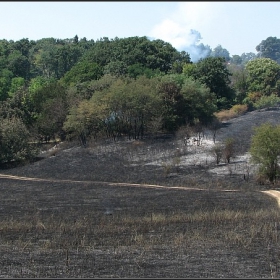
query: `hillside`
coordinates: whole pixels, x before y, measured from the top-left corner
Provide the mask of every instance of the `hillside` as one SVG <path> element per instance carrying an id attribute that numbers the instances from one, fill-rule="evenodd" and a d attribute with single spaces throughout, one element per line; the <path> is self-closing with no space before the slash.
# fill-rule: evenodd
<path id="1" fill-rule="evenodd" d="M 229 167 L 223 163 L 216 165 L 214 157 L 209 150 L 213 145 L 211 131 L 205 131 L 205 137 L 202 142 L 201 146 L 192 145 L 190 146 L 185 146 L 182 139 L 174 137 L 158 137 L 158 139 L 144 139 L 141 141 L 131 141 L 125 140 L 116 142 L 109 140 L 101 142 L 91 142 L 87 148 L 79 146 L 78 143 L 61 143 L 56 150 L 55 147 L 52 153 L 56 156 L 46 156 L 52 152 L 45 152 L 40 155 L 43 159 L 28 165 L 12 169 L 2 170 L 0 173 L 14 175 L 48 179 L 100 181 L 110 182 L 143 183 L 170 185 L 186 185 L 190 178 L 199 180 L 197 183 L 207 181 L 211 178 L 215 181 L 217 173 L 227 175 L 229 174 Z M 231 176 L 227 176 L 227 180 L 237 182 L 242 181 L 246 166 L 250 164 L 247 152 L 250 146 L 251 137 L 254 127 L 266 122 L 270 122 L 274 124 L 280 124 L 280 112 L 279 107 L 250 112 L 246 114 L 223 123 L 223 127 L 217 132 L 217 142 L 221 142 L 230 137 L 234 138 L 236 142 L 235 156 L 232 160 Z"/>
<path id="2" fill-rule="evenodd" d="M 160 136 L 156 139 L 144 139 L 140 141 L 109 141 L 98 143 L 90 143 L 88 147 L 81 147 L 76 143 L 61 143 L 58 148 L 49 150 L 41 154 L 41 159 L 31 164 L 10 169 L 2 169 L 0 173 L 0 232 L 2 242 L 0 246 L 2 263 L 0 267 L 1 277 L 41 278 L 50 277 L 96 277 L 100 278 L 153 277 L 184 278 L 188 277 L 235 278 L 264 278 L 277 277 L 279 258 L 279 207 L 276 199 L 261 191 L 272 187 L 255 184 L 253 173 L 254 169 L 251 165 L 249 181 L 244 180 L 243 175 L 249 165 L 248 155 L 239 151 L 230 164 L 216 164 L 209 150 L 213 144 L 210 132 L 206 132 L 201 146 L 192 145 L 185 146 L 182 139 L 174 137 Z M 219 131 L 217 137 L 219 141 L 233 136 L 243 141 L 242 146 L 245 153 L 249 144 L 252 127 L 267 121 L 280 124 L 280 108 L 272 110 L 256 111 L 228 121 Z"/>
<path id="3" fill-rule="evenodd" d="M 253 128 L 259 126 L 264 123 L 267 122 L 278 125 L 280 124 L 280 106 L 274 107 L 249 112 L 242 116 L 232 119 L 229 121 L 224 123 L 224 127 L 220 129 L 216 139 L 219 141 L 223 141 L 228 137 L 232 137 L 236 139 L 240 144 L 239 148 L 239 153 L 243 153 L 249 150 L 251 136 L 253 132 Z"/>

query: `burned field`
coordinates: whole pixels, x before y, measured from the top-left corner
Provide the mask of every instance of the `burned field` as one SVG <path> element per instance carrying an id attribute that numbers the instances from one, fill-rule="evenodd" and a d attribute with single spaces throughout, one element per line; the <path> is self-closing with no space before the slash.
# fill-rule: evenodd
<path id="1" fill-rule="evenodd" d="M 221 129 L 217 135 L 217 141 L 221 141 L 232 133 L 238 134 L 242 148 L 229 165 L 222 163 L 217 166 L 212 156 L 208 151 L 209 136 L 201 147 L 189 147 L 184 145 L 181 139 L 174 137 L 128 141 L 93 143 L 84 148 L 74 144 L 63 146 L 54 153 L 34 163 L 19 167 L 1 170 L 0 181 L 0 246 L 1 254 L 0 277 L 44 278 L 49 277 L 88 277 L 107 278 L 130 277 L 170 277 L 174 278 L 209 277 L 220 278 L 241 277 L 252 278 L 263 277 L 268 278 L 277 276 L 280 257 L 279 250 L 279 227 L 280 223 L 279 208 L 276 199 L 262 192 L 270 187 L 277 190 L 277 186 L 258 185 L 254 179 L 254 168 L 250 166 L 250 180 L 244 180 L 243 173 L 249 162 L 244 156 L 250 140 L 249 132 L 253 125 L 265 121 L 270 117 L 273 121 L 279 119 L 279 111 L 262 111 L 249 113 L 232 121 Z"/>

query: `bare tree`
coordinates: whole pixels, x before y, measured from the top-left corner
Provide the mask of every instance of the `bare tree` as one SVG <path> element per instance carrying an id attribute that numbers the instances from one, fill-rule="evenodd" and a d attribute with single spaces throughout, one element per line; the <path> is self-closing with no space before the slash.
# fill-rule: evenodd
<path id="1" fill-rule="evenodd" d="M 234 154 L 234 144 L 235 140 L 232 138 L 227 138 L 225 142 L 224 151 L 223 150 L 224 157 L 227 163 L 230 163 L 230 158 L 232 158 Z"/>
<path id="2" fill-rule="evenodd" d="M 215 157 L 217 166 L 219 164 L 222 158 L 223 154 L 223 152 L 224 148 L 222 144 L 216 144 L 211 150 L 212 153 Z"/>
<path id="3" fill-rule="evenodd" d="M 215 144 L 216 138 L 216 137 L 218 130 L 222 127 L 222 123 L 216 118 L 215 117 L 208 127 L 212 132 L 213 134 L 213 141 Z"/>

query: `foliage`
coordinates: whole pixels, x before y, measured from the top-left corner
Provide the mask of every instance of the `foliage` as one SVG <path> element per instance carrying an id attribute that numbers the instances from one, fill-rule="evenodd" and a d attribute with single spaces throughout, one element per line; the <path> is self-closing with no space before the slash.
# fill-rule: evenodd
<path id="1" fill-rule="evenodd" d="M 213 49 L 210 54 L 211 57 L 223 57 L 227 62 L 230 61 L 230 55 L 228 51 L 220 45 L 219 45 Z"/>
<path id="2" fill-rule="evenodd" d="M 258 58 L 248 62 L 246 65 L 246 68 L 248 75 L 247 81 L 249 85 L 248 90 L 251 91 L 258 91 L 265 95 L 269 95 L 273 93 L 279 94 L 276 86 L 278 81 L 280 77 L 280 65 L 276 62 L 269 58 Z"/>
<path id="3" fill-rule="evenodd" d="M 143 136 L 144 134 L 148 132 L 149 123 L 158 117 L 162 115 L 161 109 L 161 101 L 156 90 L 156 79 L 150 79 L 144 76 L 140 76 L 135 81 L 134 79 L 118 80 L 108 89 L 103 99 L 105 103 L 109 105 L 109 109 L 110 115 L 108 115 L 107 124 L 108 133 L 114 136 L 123 134 L 136 139 Z"/>
<path id="4" fill-rule="evenodd" d="M 280 97 L 274 94 L 272 94 L 268 96 L 261 96 L 257 101 L 253 103 L 253 107 L 256 109 L 260 109 L 270 107 L 277 106 L 275 105 L 280 104 Z"/>
<path id="5" fill-rule="evenodd" d="M 161 73 L 159 69 L 155 69 L 155 70 L 149 68 L 139 63 L 138 63 L 128 66 L 127 71 L 128 76 L 132 78 L 136 78 L 144 75 L 149 78 L 159 75 Z"/>
<path id="6" fill-rule="evenodd" d="M 27 103 L 26 97 L 28 93 L 26 88 L 20 88 L 20 89 L 16 91 L 13 95 L 5 100 L 0 102 L 0 119 L 3 118 L 17 118 L 21 119 L 26 126 L 29 127 L 32 125 L 33 118 L 32 117 L 32 113 L 33 113 L 30 109 Z"/>
<path id="7" fill-rule="evenodd" d="M 95 92 L 99 91 L 103 91 L 104 89 L 108 89 L 117 78 L 116 76 L 108 75 L 110 74 L 106 74 L 103 76 L 98 80 L 93 80 L 81 83 L 73 84 L 70 86 L 66 87 L 67 97 L 67 102 L 69 105 L 69 109 L 73 105 L 77 105 L 78 103 L 84 99 L 89 99 L 93 96 Z"/>
<path id="8" fill-rule="evenodd" d="M 0 71 L 0 101 L 2 101 L 7 99 L 9 95 L 8 93 L 10 88 L 13 76 L 13 74 L 10 70 L 6 69 L 4 69 Z"/>
<path id="9" fill-rule="evenodd" d="M 280 145 L 280 126 L 275 126 L 269 123 L 265 123 L 260 126 L 255 128 L 253 138 L 252 136 L 250 151 L 252 158 L 252 162 L 259 164 L 259 173 L 267 178 L 270 182 L 274 182 L 279 174 L 279 167 Z"/>
<path id="10" fill-rule="evenodd" d="M 183 82 L 182 75 L 170 74 L 171 75 L 166 75 L 161 78 L 158 85 L 158 93 L 162 100 L 163 124 L 163 129 L 167 131 L 176 131 L 180 126 L 184 124 L 184 106 L 183 97 L 180 91 L 182 87 Z"/>
<path id="11" fill-rule="evenodd" d="M 217 99 L 217 103 L 218 109 L 225 109 L 229 107 L 232 102 L 234 98 L 234 93 L 230 87 L 230 80 L 229 78 L 231 75 L 226 66 L 226 62 L 224 58 L 220 57 L 210 57 L 203 59 L 199 60 L 195 65 L 193 77 L 198 80 L 209 88 L 211 92 L 215 94 Z"/>
<path id="12" fill-rule="evenodd" d="M 196 119 L 205 124 L 210 121 L 213 116 L 213 114 L 216 110 L 216 100 L 214 94 L 210 93 L 210 90 L 198 81 L 190 77 L 186 78 L 184 74 L 172 74 L 161 77 L 158 87 L 159 93 L 163 101 L 163 127 L 169 132 L 175 131 L 182 125 L 190 124 L 194 125 Z"/>
<path id="13" fill-rule="evenodd" d="M 250 52 L 248 53 L 242 53 L 241 56 L 242 61 L 242 65 L 246 65 L 248 62 L 253 60 L 259 57 L 255 54 L 256 53 Z"/>
<path id="14" fill-rule="evenodd" d="M 29 110 L 33 112 L 33 123 L 34 127 L 41 136 L 48 136 L 53 137 L 57 134 L 61 135 L 63 134 L 62 129 L 63 123 L 66 117 L 68 107 L 66 99 L 66 88 L 58 82 L 54 82 L 52 83 L 46 83 L 46 85 L 43 85 L 33 92 L 29 93 L 25 101 L 28 106 Z"/>
<path id="15" fill-rule="evenodd" d="M 28 87 L 30 94 L 32 94 L 39 90 L 45 86 L 51 83 L 55 82 L 55 79 L 51 78 L 51 79 L 44 78 L 43 76 L 38 76 L 34 78 L 33 78 L 29 81 L 29 85 Z"/>
<path id="16" fill-rule="evenodd" d="M 161 40 L 150 40 L 147 36 L 109 39 L 105 36 L 96 41 L 84 38 L 80 39 L 76 34 L 73 38 L 67 39 L 44 38 L 35 41 L 25 38 L 18 41 L 0 40 L 0 116 L 3 118 L 20 117 L 29 130 L 44 135 L 63 135 L 63 124 L 68 116 L 70 122 L 80 114 L 86 114 L 83 110 L 92 110 L 98 115 L 102 116 L 100 126 L 86 122 L 85 126 L 94 136 L 96 131 L 110 136 L 123 135 L 137 138 L 144 134 L 159 130 L 173 132 L 185 125 L 193 125 L 198 122 L 204 125 L 211 122 L 215 112 L 219 110 L 222 116 L 235 116 L 242 113 L 241 105 L 246 104 L 249 110 L 269 105 L 278 100 L 275 95 L 280 96 L 279 64 L 264 57 L 269 50 L 276 55 L 278 39 L 273 38 L 262 42 L 262 59 L 251 53 L 244 53 L 240 56 L 235 55 L 231 59 L 228 52 L 219 45 L 213 51 L 203 44 L 192 46 L 205 53 L 205 58 L 193 63 L 187 51 L 177 51 L 171 44 Z M 239 106 L 237 111 L 233 108 L 227 112 L 233 105 Z M 266 98 L 261 96 L 275 94 Z M 271 45 L 276 46 L 272 51 Z M 96 106 L 100 106 L 100 112 Z M 87 104 L 92 102 L 96 105 Z M 147 101 L 146 106 L 143 100 Z"/>
<path id="17" fill-rule="evenodd" d="M 247 80 L 248 74 L 244 66 L 243 65 L 229 64 L 227 67 L 231 74 L 230 79 L 231 83 L 230 84 L 231 88 L 235 91 L 235 98 L 234 102 L 238 104 L 242 104 L 247 96 L 248 90 L 248 82 Z"/>
<path id="18" fill-rule="evenodd" d="M 247 112 L 248 108 L 249 107 L 245 104 L 237 104 L 233 106 L 232 106 L 231 110 L 237 114 L 238 116 L 242 115 Z"/>
<path id="19" fill-rule="evenodd" d="M 63 125 L 63 129 L 68 135 L 69 139 L 75 138 L 79 138 L 82 144 L 86 145 L 87 141 L 87 137 L 91 135 L 96 136 L 103 128 L 104 121 L 106 118 L 106 105 L 103 106 L 97 103 L 96 103 L 94 99 L 86 100 L 81 101 L 78 105 L 71 108 L 69 113 L 66 117 L 66 119 Z"/>
<path id="20" fill-rule="evenodd" d="M 61 80 L 65 85 L 68 85 L 80 83 L 93 80 L 97 80 L 102 77 L 103 73 L 103 69 L 97 63 L 84 60 L 79 62 L 71 68 L 71 70 L 67 72 Z"/>
<path id="21" fill-rule="evenodd" d="M 126 75 L 128 71 L 127 66 L 123 61 L 118 60 L 116 61 L 112 61 L 108 63 L 108 64 L 104 66 L 104 74 L 108 74 L 111 75 L 118 77 Z"/>
<path id="22" fill-rule="evenodd" d="M 261 43 L 255 47 L 261 57 L 265 58 L 269 58 L 273 60 L 278 63 L 280 63 L 280 39 L 271 36 L 266 39 L 261 41 Z"/>
<path id="23" fill-rule="evenodd" d="M 232 55 L 232 57 L 230 59 L 230 63 L 236 65 L 241 65 L 242 61 L 242 59 L 240 55 Z"/>
<path id="24" fill-rule="evenodd" d="M 64 40 L 51 38 L 44 38 L 37 41 L 33 45 L 29 50 L 30 64 L 31 62 L 30 74 L 31 78 L 38 76 L 42 76 L 47 79 L 52 78 L 59 79 L 76 64 L 85 52 L 84 44 L 74 43 L 74 38 L 73 40 L 65 39 Z M 85 44 L 91 45 L 90 42 Z"/>
<path id="25" fill-rule="evenodd" d="M 21 120 L 21 119 L 13 117 L 14 118 L 9 118 L 1 119 L 0 126 L 0 163 L 5 163 L 15 161 L 21 161 L 32 158 L 36 155 L 37 151 L 34 145 L 30 144 L 30 135 L 27 129 Z"/>
<path id="26" fill-rule="evenodd" d="M 212 121 L 214 112 L 217 110 L 215 94 L 210 92 L 209 88 L 207 88 L 204 84 L 191 78 L 186 78 L 182 87 L 181 92 L 183 96 L 184 102 L 183 101 L 184 107 L 184 111 L 183 115 L 186 121 L 191 124 L 194 124 L 196 120 L 200 122 L 204 125 L 206 125 Z"/>
<path id="27" fill-rule="evenodd" d="M 95 62 L 105 69 L 105 73 L 110 74 L 128 73 L 132 78 L 140 75 L 147 74 L 148 69 L 152 71 L 167 73 L 174 67 L 175 63 L 180 66 L 183 63 L 190 62 L 190 58 L 188 54 L 184 52 L 179 52 L 170 44 L 161 40 L 149 40 L 146 36 L 140 37 L 135 36 L 121 39 L 117 38 L 109 40 L 107 37 L 102 38 L 96 42 L 92 48 L 85 54 L 84 59 L 90 62 Z"/>
<path id="28" fill-rule="evenodd" d="M 194 76 L 193 75 L 195 67 L 195 64 L 191 63 L 185 63 L 183 66 L 182 73 L 188 77 Z"/>
<path id="29" fill-rule="evenodd" d="M 242 115 L 247 112 L 248 108 L 249 107 L 245 104 L 237 104 L 233 106 L 232 107 L 232 108 L 226 110 L 222 110 L 213 114 L 216 116 L 219 121 L 226 121 L 228 120 L 239 116 Z"/>
<path id="30" fill-rule="evenodd" d="M 18 91 L 20 88 L 24 87 L 25 83 L 25 82 L 24 78 L 20 77 L 13 77 L 11 81 L 11 85 L 8 93 L 9 97 L 13 96 L 17 90 Z"/>
<path id="31" fill-rule="evenodd" d="M 149 131 L 149 128 L 154 127 L 151 123 L 161 115 L 160 105 L 161 101 L 156 92 L 156 85 L 155 80 L 142 76 L 136 79 L 116 79 L 109 88 L 105 88 L 101 91 L 96 91 L 94 95 L 88 100 L 84 100 L 70 110 L 70 112 L 64 125 L 64 129 L 75 137 L 83 135 L 83 137 L 96 136 L 99 134 L 105 134 L 109 137 L 114 137 L 124 135 L 137 139 Z"/>

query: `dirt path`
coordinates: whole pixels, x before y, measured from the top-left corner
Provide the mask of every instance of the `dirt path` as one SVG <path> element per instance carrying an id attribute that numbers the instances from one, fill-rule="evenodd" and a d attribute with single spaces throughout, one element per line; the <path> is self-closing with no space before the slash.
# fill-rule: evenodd
<path id="1" fill-rule="evenodd" d="M 278 205 L 280 208 L 280 191 L 274 190 L 269 190 L 265 191 L 260 191 L 267 194 L 273 197 L 277 200 Z"/>
<path id="2" fill-rule="evenodd" d="M 10 175 L 0 174 L 0 178 L 14 180 L 31 181 L 54 182 L 79 183 L 102 184 L 112 186 L 122 186 L 141 187 L 152 188 L 171 189 L 192 190 L 208 190 L 206 189 L 199 188 L 183 187 L 171 187 L 159 185 L 149 184 L 126 183 L 118 183 L 102 181 L 90 181 L 82 180 L 84 181 L 74 180 L 64 180 L 60 179 L 58 180 L 50 179 L 46 179 L 30 177 L 23 177 Z M 222 190 L 225 191 L 239 191 L 237 190 Z"/>
<path id="3" fill-rule="evenodd" d="M 0 174 L 0 178 L 12 180 L 32 181 L 43 182 L 57 182 L 78 183 L 97 184 L 101 185 L 100 184 L 112 186 L 123 186 L 152 188 L 159 189 L 170 189 L 191 190 L 196 190 L 207 191 L 207 189 L 198 188 L 184 187 L 171 187 L 159 185 L 150 184 L 146 184 L 124 183 L 118 183 L 102 181 L 90 181 L 68 180 L 62 180 L 46 179 L 30 177 L 26 177 L 16 176 L 10 175 Z M 279 207 L 280 207 L 280 191 L 274 190 L 268 190 L 264 191 L 260 191 L 276 199 Z M 239 190 L 219 190 L 221 191 L 230 192 L 237 191 Z"/>

